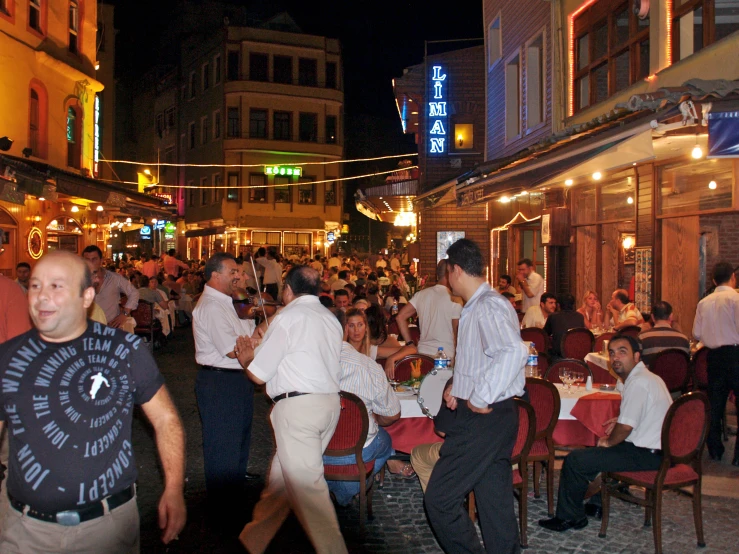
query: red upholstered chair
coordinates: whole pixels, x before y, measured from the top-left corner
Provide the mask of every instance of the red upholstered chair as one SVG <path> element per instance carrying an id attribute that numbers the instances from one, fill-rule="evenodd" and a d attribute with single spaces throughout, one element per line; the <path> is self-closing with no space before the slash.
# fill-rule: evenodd
<path id="1" fill-rule="evenodd" d="M 154 316 L 153 308 L 153 304 L 144 300 L 139 300 L 137 308 L 131 311 L 131 317 L 135 318 L 136 324 L 134 334 L 148 339 L 148 346 L 153 352 L 155 339 L 163 337 L 161 322 Z"/>
<path id="2" fill-rule="evenodd" d="M 561 342 L 560 351 L 563 357 L 573 359 L 584 360 L 585 355 L 593 351 L 593 347 L 595 340 L 591 331 L 586 328 L 582 327 L 569 329 L 563 336 Z"/>
<path id="3" fill-rule="evenodd" d="M 662 495 L 663 491 L 681 489 L 688 486 L 693 486 L 693 511 L 698 547 L 705 547 L 702 516 L 701 501 L 702 467 L 701 460 L 710 421 L 709 406 L 707 395 L 702 392 L 691 392 L 681 397 L 672 404 L 665 418 L 662 428 L 662 441 L 663 461 L 658 471 L 642 471 L 603 473 L 601 489 L 602 499 L 602 521 L 599 537 L 605 538 L 609 519 L 610 497 L 614 496 L 645 507 L 645 525 L 649 525 L 652 518 L 655 553 L 662 554 L 661 523 L 662 513 Z M 611 479 L 646 489 L 644 499 L 620 492 L 616 485 L 609 483 Z"/>
<path id="4" fill-rule="evenodd" d="M 547 372 L 552 363 L 550 357 L 547 353 L 541 352 L 538 355 L 538 368 L 539 374 L 543 377 Z"/>
<path id="5" fill-rule="evenodd" d="M 549 348 L 550 340 L 547 334 L 542 329 L 534 327 L 521 329 L 521 336 L 523 341 L 529 343 L 533 341 L 538 352 L 548 352 Z"/>
<path id="6" fill-rule="evenodd" d="M 602 352 L 604 345 L 604 341 L 610 341 L 615 334 L 615 333 L 611 332 L 607 332 L 602 334 L 596 338 L 595 337 L 595 342 L 592 351 L 595 352 Z"/>
<path id="7" fill-rule="evenodd" d="M 409 327 L 409 332 L 411 336 L 411 340 L 413 340 L 417 345 L 420 340 L 420 329 L 417 327 Z"/>
<path id="8" fill-rule="evenodd" d="M 514 493 L 519 504 L 520 545 L 524 548 L 528 547 L 527 539 L 527 505 L 528 483 L 528 457 L 536 432 L 536 417 L 533 406 L 521 399 L 516 397 L 515 401 L 519 409 L 519 424 L 517 437 L 511 457 L 511 465 L 518 465 L 518 469 L 513 469 L 513 483 Z M 475 499 L 474 491 L 469 496 L 468 509 L 470 518 L 476 522 Z"/>
<path id="9" fill-rule="evenodd" d="M 584 361 L 573 359 L 562 359 L 551 365 L 544 378 L 549 382 L 557 384 L 561 383 L 559 376 L 559 372 L 560 368 L 565 368 L 576 371 L 585 373 L 585 376 L 592 376 L 592 372 Z"/>
<path id="10" fill-rule="evenodd" d="M 372 520 L 372 487 L 373 481 L 371 477 L 375 461 L 363 462 L 362 451 L 368 434 L 369 422 L 367 410 L 362 400 L 352 393 L 341 391 L 341 411 L 339 421 L 324 455 L 337 457 L 355 454 L 356 463 L 349 465 L 324 465 L 324 473 L 326 481 L 358 481 L 360 485 L 360 529 L 364 529 L 365 517 Z"/>
<path id="11" fill-rule="evenodd" d="M 654 355 L 649 365 L 650 371 L 661 377 L 665 383 L 670 392 L 687 392 L 689 377 L 690 360 L 689 356 L 685 351 L 678 349 L 666 349 Z"/>
<path id="12" fill-rule="evenodd" d="M 636 325 L 631 325 L 623 328 L 618 331 L 618 333 L 631 336 L 635 338 L 638 338 L 642 328 Z"/>
<path id="13" fill-rule="evenodd" d="M 411 377 L 411 365 L 417 360 L 421 360 L 421 375 L 424 376 L 432 370 L 434 365 L 434 359 L 430 356 L 419 354 L 414 354 L 406 356 L 397 362 L 394 367 L 395 373 L 395 380 L 400 381 L 408 381 Z"/>
<path id="14" fill-rule="evenodd" d="M 708 386 L 707 361 L 708 353 L 709 349 L 705 347 L 701 347 L 693 356 L 692 363 L 692 386 L 693 390 L 706 390 Z"/>
<path id="15" fill-rule="evenodd" d="M 530 402 L 535 412 L 536 418 L 536 429 L 535 440 L 529 453 L 528 460 L 533 463 L 534 473 L 533 483 L 534 487 L 534 496 L 539 499 L 540 477 L 542 466 L 546 461 L 547 493 L 547 504 L 550 517 L 554 515 L 554 472 L 555 452 L 553 438 L 553 432 L 560 413 L 560 396 L 556 386 L 544 379 L 527 377 L 526 382 L 526 389 L 528 393 Z"/>

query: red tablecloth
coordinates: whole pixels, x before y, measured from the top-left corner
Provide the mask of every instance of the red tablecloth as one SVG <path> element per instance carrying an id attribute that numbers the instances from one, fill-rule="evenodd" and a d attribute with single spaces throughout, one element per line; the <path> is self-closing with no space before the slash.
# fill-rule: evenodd
<path id="1" fill-rule="evenodd" d="M 433 420 L 427 417 L 412 417 L 408 418 L 401 418 L 389 426 L 384 429 L 390 434 L 392 441 L 392 446 L 396 451 L 409 454 L 414 447 L 418 445 L 444 441 L 434 431 Z"/>
<path id="2" fill-rule="evenodd" d="M 560 420 L 556 425 L 553 434 L 553 440 L 555 445 L 570 446 L 596 446 L 598 437 L 589 430 L 580 422 L 576 420 Z"/>
<path id="3" fill-rule="evenodd" d="M 616 379 L 612 376 L 610 372 L 593 363 L 588 361 L 587 364 L 593 375 L 593 379 L 594 383 L 599 384 L 616 384 Z"/>

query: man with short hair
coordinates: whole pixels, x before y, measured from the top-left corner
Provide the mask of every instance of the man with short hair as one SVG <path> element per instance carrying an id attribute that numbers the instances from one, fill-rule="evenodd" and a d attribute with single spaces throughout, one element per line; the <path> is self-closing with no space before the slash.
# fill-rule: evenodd
<path id="1" fill-rule="evenodd" d="M 563 293 L 558 296 L 558 302 L 561 310 L 551 314 L 547 317 L 546 322 L 543 328 L 546 334 L 551 337 L 551 354 L 556 357 L 562 357 L 561 346 L 562 339 L 567 331 L 573 328 L 585 328 L 585 323 L 584 316 L 575 310 L 575 299 L 573 295 L 568 293 Z"/>
<path id="2" fill-rule="evenodd" d="M 69 252 L 57 251 L 46 254 L 38 261 L 31 276 L 28 303 L 35 328 L 0 346 L 0 377 L 4 385 L 0 394 L 0 416 L 8 426 L 10 445 L 8 484 L 9 509 L 0 538 L 0 552 L 18 554 L 30 552 L 85 552 L 128 553 L 139 552 L 139 515 L 136 503 L 137 466 L 131 442 L 134 404 L 138 404 L 153 427 L 166 484 L 157 509 L 164 544 L 176 539 L 185 524 L 186 511 L 183 493 L 185 464 L 184 433 L 180 419 L 155 362 L 139 337 L 87 320 L 87 311 L 95 296 L 91 272 L 83 260 Z"/>
<path id="3" fill-rule="evenodd" d="M 400 310 L 396 319 L 400 333 L 408 346 L 414 344 L 410 331 L 408 320 L 418 315 L 419 327 L 421 334 L 417 348 L 421 355 L 437 356 L 439 346 L 443 348 L 445 353 L 450 359 L 454 359 L 456 348 L 456 338 L 462 307 L 451 300 L 447 272 L 447 262 L 443 259 L 437 264 L 436 275 L 437 282 L 435 286 L 424 289 L 416 293 L 408 303 L 404 304 Z"/>
<path id="4" fill-rule="evenodd" d="M 617 289 L 612 294 L 611 300 L 606 306 L 613 320 L 613 326 L 617 331 L 629 326 L 635 325 L 639 325 L 644 322 L 644 318 L 634 304 L 629 301 L 628 292 L 624 289 Z"/>
<path id="5" fill-rule="evenodd" d="M 392 271 L 396 273 L 399 272 L 401 264 L 397 253 L 393 253 L 391 258 L 390 261 L 390 267 Z"/>
<path id="6" fill-rule="evenodd" d="M 642 345 L 639 340 L 630 336 L 617 334 L 611 340 L 608 346 L 612 369 L 624 383 L 619 416 L 602 424 L 606 427 L 606 436 L 599 439 L 597 447 L 572 451 L 565 459 L 560 476 L 556 517 L 539 521 L 539 525 L 551 531 L 561 532 L 570 529 L 580 529 L 588 525 L 587 513 L 596 516 L 599 510 L 597 503 L 589 504 L 587 511 L 583 502 L 589 484 L 602 472 L 656 471 L 662 463 L 661 439 L 663 422 L 672 400 L 663 380 L 649 371 L 641 360 Z"/>
<path id="7" fill-rule="evenodd" d="M 710 349 L 708 353 L 708 391 L 711 408 L 711 422 L 707 442 L 710 457 L 714 460 L 720 460 L 724 452 L 724 446 L 722 440 L 722 421 L 729 392 L 734 391 L 737 410 L 739 414 L 739 294 L 735 289 L 738 283 L 732 264 L 725 262 L 718 262 L 713 270 L 713 281 L 716 286 L 715 291 L 699 302 L 696 312 L 693 329 L 693 337 Z M 739 467 L 739 441 L 737 439 L 732 464 Z"/>
<path id="8" fill-rule="evenodd" d="M 516 299 L 516 295 L 513 294 L 508 292 L 501 292 L 502 296 L 508 300 L 511 304 L 515 311 L 517 311 Z"/>
<path id="9" fill-rule="evenodd" d="M 510 276 L 505 274 L 499 276 L 498 281 L 498 285 L 497 290 L 502 294 L 507 292 L 515 296 L 519 293 L 513 285 L 512 287 L 512 280 Z"/>
<path id="10" fill-rule="evenodd" d="M 348 291 L 344 289 L 341 289 L 334 291 L 334 306 L 340 310 L 345 311 L 350 306 L 351 302 L 350 295 Z"/>
<path id="11" fill-rule="evenodd" d="M 328 268 L 330 269 L 334 268 L 339 269 L 341 265 L 341 260 L 336 252 L 333 252 L 328 261 Z"/>
<path id="12" fill-rule="evenodd" d="M 338 272 L 338 278 L 331 283 L 331 290 L 336 291 L 345 287 L 348 281 L 349 272 L 346 270 L 342 270 Z"/>
<path id="13" fill-rule="evenodd" d="M 276 260 L 277 253 L 275 247 L 269 247 L 266 251 L 266 255 L 261 257 L 254 258 L 254 261 L 259 265 L 264 268 L 264 275 L 262 281 L 262 291 L 271 295 L 274 300 L 277 300 L 279 293 L 279 288 L 282 278 L 282 265 Z"/>
<path id="14" fill-rule="evenodd" d="M 543 329 L 549 317 L 555 312 L 557 307 L 557 303 L 556 296 L 551 293 L 542 293 L 539 305 L 530 307 L 525 313 L 524 317 L 521 323 L 523 328 L 535 327 Z"/>
<path id="15" fill-rule="evenodd" d="M 27 293 L 31 273 L 31 269 L 30 265 L 26 262 L 19 262 L 16 267 L 16 283 L 18 283 L 23 290 L 23 291 Z"/>
<path id="16" fill-rule="evenodd" d="M 543 293 L 544 293 L 546 284 L 542 276 L 536 273 L 532 259 L 524 258 L 517 263 L 517 276 L 518 286 L 522 292 L 522 312 L 526 313 L 529 308 L 539 305 Z"/>
<path id="17" fill-rule="evenodd" d="M 146 260 L 143 264 L 141 271 L 142 274 L 150 278 L 155 277 L 158 272 L 158 268 L 157 257 L 154 255 L 149 256 L 145 254 L 142 257 Z"/>
<path id="18" fill-rule="evenodd" d="M 180 269 L 184 270 L 188 269 L 188 265 L 184 263 L 179 260 L 175 257 L 176 252 L 174 248 L 168 250 L 163 260 L 163 265 L 165 274 L 173 276 L 176 280 L 179 274 Z"/>
<path id="19" fill-rule="evenodd" d="M 95 245 L 89 245 L 83 251 L 82 256 L 86 261 L 92 273 L 97 273 L 99 285 L 96 289 L 95 301 L 104 312 L 109 326 L 115 328 L 120 328 L 130 333 L 135 329 L 136 321 L 131 316 L 131 312 L 138 307 L 139 293 L 132 283 L 121 275 L 101 267 L 102 251 Z M 127 300 L 123 308 L 119 307 L 122 294 L 126 296 Z"/>
<path id="20" fill-rule="evenodd" d="M 667 301 L 661 301 L 654 304 L 651 313 L 653 324 L 652 328 L 646 331 L 642 331 L 639 336 L 643 346 L 642 360 L 648 367 L 657 353 L 667 349 L 676 349 L 683 350 L 686 354 L 690 355 L 690 343 L 688 338 L 680 332 L 672 328 L 673 316 L 672 306 Z"/>

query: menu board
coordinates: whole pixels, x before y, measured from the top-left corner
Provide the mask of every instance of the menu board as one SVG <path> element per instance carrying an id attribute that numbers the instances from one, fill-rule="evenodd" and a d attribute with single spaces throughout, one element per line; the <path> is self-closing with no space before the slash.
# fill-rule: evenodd
<path id="1" fill-rule="evenodd" d="M 652 298 L 652 247 L 635 248 L 635 281 L 634 286 L 635 302 L 637 309 L 641 312 L 651 312 Z"/>

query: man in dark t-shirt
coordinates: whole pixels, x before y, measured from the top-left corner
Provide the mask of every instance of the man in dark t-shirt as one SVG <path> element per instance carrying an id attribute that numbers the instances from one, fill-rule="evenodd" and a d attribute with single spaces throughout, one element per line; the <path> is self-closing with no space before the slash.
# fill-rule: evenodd
<path id="1" fill-rule="evenodd" d="M 7 553 L 84 551 L 114 553 L 138 552 L 138 513 L 135 497 L 136 464 L 132 448 L 131 429 L 134 404 L 139 404 L 154 428 L 166 482 L 158 510 L 165 544 L 175 538 L 184 525 L 184 434 L 181 423 L 152 356 L 140 338 L 86 319 L 86 313 L 95 296 L 89 269 L 81 258 L 60 250 L 42 257 L 34 269 L 28 294 L 30 313 L 36 328 L 0 345 L 0 415 L 8 427 L 10 442 L 8 493 L 11 505 L 0 540 L 0 552 Z M 109 512 L 117 517 L 102 517 Z"/>
<path id="2" fill-rule="evenodd" d="M 569 329 L 585 327 L 585 322 L 582 314 L 574 310 L 575 302 L 574 295 L 567 293 L 558 295 L 557 299 L 559 304 L 560 311 L 553 313 L 548 317 L 544 327 L 544 332 L 552 338 L 551 354 L 555 357 L 562 357 L 561 348 L 561 344 L 563 336 Z"/>

